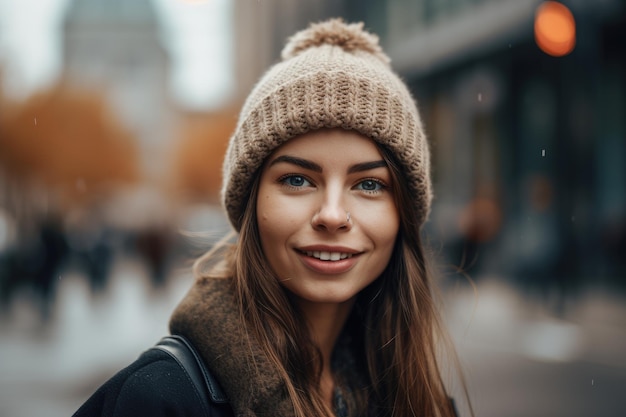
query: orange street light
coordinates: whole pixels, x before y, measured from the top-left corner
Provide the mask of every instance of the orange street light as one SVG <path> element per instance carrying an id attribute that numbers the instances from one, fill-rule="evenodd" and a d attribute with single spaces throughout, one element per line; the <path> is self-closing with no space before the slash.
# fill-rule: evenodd
<path id="1" fill-rule="evenodd" d="M 552 1 L 545 1 L 539 5 L 535 14 L 534 31 L 536 43 L 543 52 L 552 56 L 559 57 L 569 54 L 574 48 L 576 40 L 576 27 L 573 15 L 569 9 L 564 5 L 558 2 Z"/>

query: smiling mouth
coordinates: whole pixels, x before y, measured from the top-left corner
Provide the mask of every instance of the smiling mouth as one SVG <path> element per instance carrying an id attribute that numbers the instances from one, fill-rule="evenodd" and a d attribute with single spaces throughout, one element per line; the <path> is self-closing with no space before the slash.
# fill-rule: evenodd
<path id="1" fill-rule="evenodd" d="M 353 255 L 349 253 L 336 252 L 322 251 L 303 251 L 302 253 L 306 254 L 307 256 L 315 258 L 324 261 L 337 261 L 349 258 L 351 258 Z"/>

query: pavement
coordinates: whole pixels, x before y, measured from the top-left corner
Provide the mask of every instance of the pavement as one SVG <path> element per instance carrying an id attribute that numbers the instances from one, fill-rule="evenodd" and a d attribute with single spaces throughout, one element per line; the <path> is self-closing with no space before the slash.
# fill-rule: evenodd
<path id="1" fill-rule="evenodd" d="M 482 281 L 476 290 L 466 288 L 446 293 L 450 299 L 446 304 L 447 321 L 464 369 L 474 410 L 477 416 L 496 417 L 577 417 L 621 417 L 626 416 L 626 298 L 606 290 L 589 290 L 572 301 L 566 312 L 558 317 L 543 303 L 517 292 L 498 278 Z M 470 415 L 463 403 L 461 416 Z M 458 388 L 454 395 L 463 398 Z"/>

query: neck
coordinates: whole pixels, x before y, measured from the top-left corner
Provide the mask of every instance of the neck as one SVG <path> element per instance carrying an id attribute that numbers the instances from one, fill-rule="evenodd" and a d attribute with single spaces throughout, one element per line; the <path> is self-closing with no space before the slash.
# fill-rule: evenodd
<path id="1" fill-rule="evenodd" d="M 350 313 L 354 304 L 354 300 L 352 299 L 343 303 L 330 303 L 326 304 L 303 302 L 299 303 L 300 308 L 306 319 L 309 325 L 311 337 L 321 351 L 324 362 L 324 368 L 330 368 L 330 359 L 337 340 Z"/>
<path id="2" fill-rule="evenodd" d="M 354 298 L 344 303 L 332 303 L 326 304 L 303 302 L 299 302 L 299 307 L 306 318 L 310 327 L 311 337 L 313 341 L 320 350 L 322 357 L 322 362 L 321 389 L 325 399 L 332 404 L 332 397 L 334 386 L 334 380 L 331 367 L 331 358 L 336 342 L 351 311 L 354 304 Z"/>

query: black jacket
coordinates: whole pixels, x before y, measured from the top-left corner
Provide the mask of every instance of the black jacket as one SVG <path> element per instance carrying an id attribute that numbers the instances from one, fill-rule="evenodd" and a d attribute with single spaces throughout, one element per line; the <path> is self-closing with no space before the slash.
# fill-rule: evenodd
<path id="1" fill-rule="evenodd" d="M 234 417 L 230 404 L 210 402 L 210 410 L 207 409 L 198 392 L 196 387 L 179 363 L 167 353 L 154 349 L 150 349 L 142 354 L 137 360 L 119 372 L 98 389 L 76 412 L 72 417 L 133 417 L 140 416 L 163 417 Z"/>

